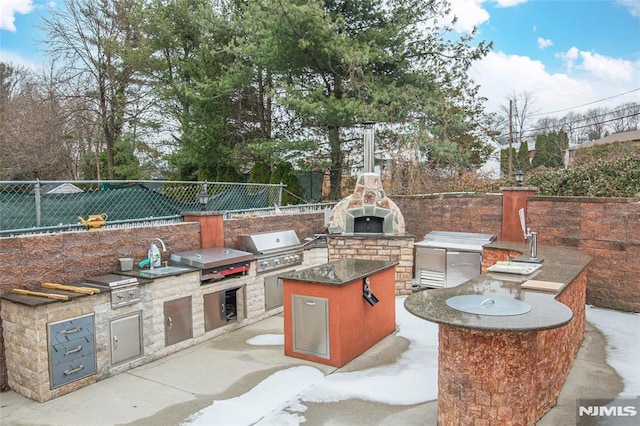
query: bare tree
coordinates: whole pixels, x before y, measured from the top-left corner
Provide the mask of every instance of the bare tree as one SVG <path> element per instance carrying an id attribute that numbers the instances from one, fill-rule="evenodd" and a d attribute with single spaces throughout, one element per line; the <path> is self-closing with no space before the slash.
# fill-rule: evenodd
<path id="1" fill-rule="evenodd" d="M 612 119 L 609 124 L 612 132 L 613 133 L 623 132 L 638 129 L 640 121 L 640 103 L 626 103 L 615 109 L 611 113 Z"/>
<path id="2" fill-rule="evenodd" d="M 114 148 L 117 141 L 121 139 L 128 118 L 132 84 L 136 71 L 134 64 L 141 46 L 139 33 L 135 16 L 139 2 L 132 0 L 65 0 L 65 6 L 54 10 L 50 16 L 44 20 L 44 28 L 48 34 L 48 53 L 63 60 L 71 76 L 86 85 L 82 94 L 85 98 L 84 105 L 91 106 L 99 123 L 106 150 L 109 179 L 115 179 L 114 158 Z M 97 150 L 102 148 L 98 143 Z"/>

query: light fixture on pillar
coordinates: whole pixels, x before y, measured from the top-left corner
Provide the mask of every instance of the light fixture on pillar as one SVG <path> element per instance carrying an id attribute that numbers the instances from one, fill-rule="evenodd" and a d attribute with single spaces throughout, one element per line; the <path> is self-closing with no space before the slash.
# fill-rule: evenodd
<path id="1" fill-rule="evenodd" d="M 519 170 L 515 172 L 516 185 L 519 187 L 522 186 L 524 178 L 524 172 L 521 170 Z"/>
<path id="2" fill-rule="evenodd" d="M 206 207 L 209 200 L 209 198 L 208 194 L 206 190 L 206 185 L 204 185 L 202 190 L 199 194 L 198 197 L 200 205 L 202 211 L 206 210 Z"/>

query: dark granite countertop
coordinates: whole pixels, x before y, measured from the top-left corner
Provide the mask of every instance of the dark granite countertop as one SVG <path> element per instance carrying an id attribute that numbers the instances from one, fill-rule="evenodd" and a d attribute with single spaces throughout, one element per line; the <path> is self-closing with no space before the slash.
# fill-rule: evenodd
<path id="1" fill-rule="evenodd" d="M 78 293 L 70 291 L 46 288 L 30 288 L 29 290 L 44 293 L 48 293 L 67 296 L 69 300 L 59 300 L 41 296 L 25 295 L 8 292 L 0 295 L 0 299 L 32 307 L 40 306 L 58 302 L 63 303 L 74 300 L 80 297 L 89 296 L 88 294 Z M 185 270 L 171 272 L 162 275 L 154 276 L 149 276 L 149 269 L 143 269 L 135 268 L 131 271 L 113 271 L 108 274 L 137 278 L 139 285 L 145 285 L 150 283 L 157 279 L 180 275 L 187 273 L 198 272 L 198 269 L 185 266 L 180 266 L 180 268 Z M 110 293 L 112 289 L 107 286 L 91 283 L 82 280 L 71 283 L 63 283 L 66 285 L 78 287 L 86 287 L 100 290 L 100 293 Z"/>
<path id="2" fill-rule="evenodd" d="M 334 285 L 343 285 L 357 279 L 362 278 L 393 266 L 398 262 L 357 259 L 350 258 L 330 262 L 325 264 L 291 272 L 279 276 L 279 278 L 319 284 Z"/>
<path id="3" fill-rule="evenodd" d="M 590 257 L 576 250 L 554 246 L 544 246 L 538 245 L 538 257 L 544 260 L 540 269 L 529 275 L 523 275 L 488 272 L 456 287 L 420 291 L 409 296 L 405 301 L 405 306 L 408 311 L 423 319 L 441 324 L 485 331 L 511 331 L 518 332 L 535 331 L 556 328 L 568 323 L 574 316 L 570 308 L 555 299 L 558 294 L 586 268 L 590 261 Z M 500 316 L 471 314 L 450 307 L 445 303 L 450 297 L 470 294 L 482 295 L 487 297 L 504 296 L 525 302 L 531 306 L 531 310 L 525 314 Z M 563 283 L 562 287 L 556 292 L 523 289 L 521 285 L 527 280 L 546 281 Z M 494 242 L 484 247 L 526 252 L 527 247 L 524 243 Z"/>

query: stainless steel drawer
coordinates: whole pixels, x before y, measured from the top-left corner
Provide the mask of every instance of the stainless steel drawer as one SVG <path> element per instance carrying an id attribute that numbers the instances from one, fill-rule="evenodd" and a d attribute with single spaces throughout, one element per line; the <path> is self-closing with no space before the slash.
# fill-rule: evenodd
<path id="1" fill-rule="evenodd" d="M 83 316 L 48 324 L 48 350 L 50 385 L 52 389 L 96 373 L 95 342 L 95 332 L 94 313 Z"/>

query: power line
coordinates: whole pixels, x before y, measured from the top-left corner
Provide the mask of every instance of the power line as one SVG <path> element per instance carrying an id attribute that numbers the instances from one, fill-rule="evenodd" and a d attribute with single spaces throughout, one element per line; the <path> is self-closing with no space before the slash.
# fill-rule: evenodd
<path id="1" fill-rule="evenodd" d="M 609 97 L 590 102 L 583 104 L 567 108 L 549 112 L 537 113 L 529 115 L 531 116 L 535 116 L 553 114 L 558 112 L 562 112 L 585 106 L 612 99 L 631 93 L 638 91 L 640 91 L 640 87 L 632 90 Z"/>
<path id="2" fill-rule="evenodd" d="M 598 124 L 603 124 L 618 120 L 632 117 L 640 115 L 640 112 L 636 112 L 638 113 L 631 114 L 621 117 L 616 117 L 606 120 L 598 122 Z M 545 130 L 553 128 L 551 127 L 546 127 L 546 128 L 527 130 L 522 132 L 521 138 L 527 136 L 531 136 L 536 134 L 535 131 L 540 130 Z M 586 128 L 594 126 L 592 122 L 591 124 L 586 124 L 581 126 L 569 128 L 573 131 Z M 559 126 L 563 128 L 565 126 Z M 562 130 L 564 129 L 559 129 Z"/>

